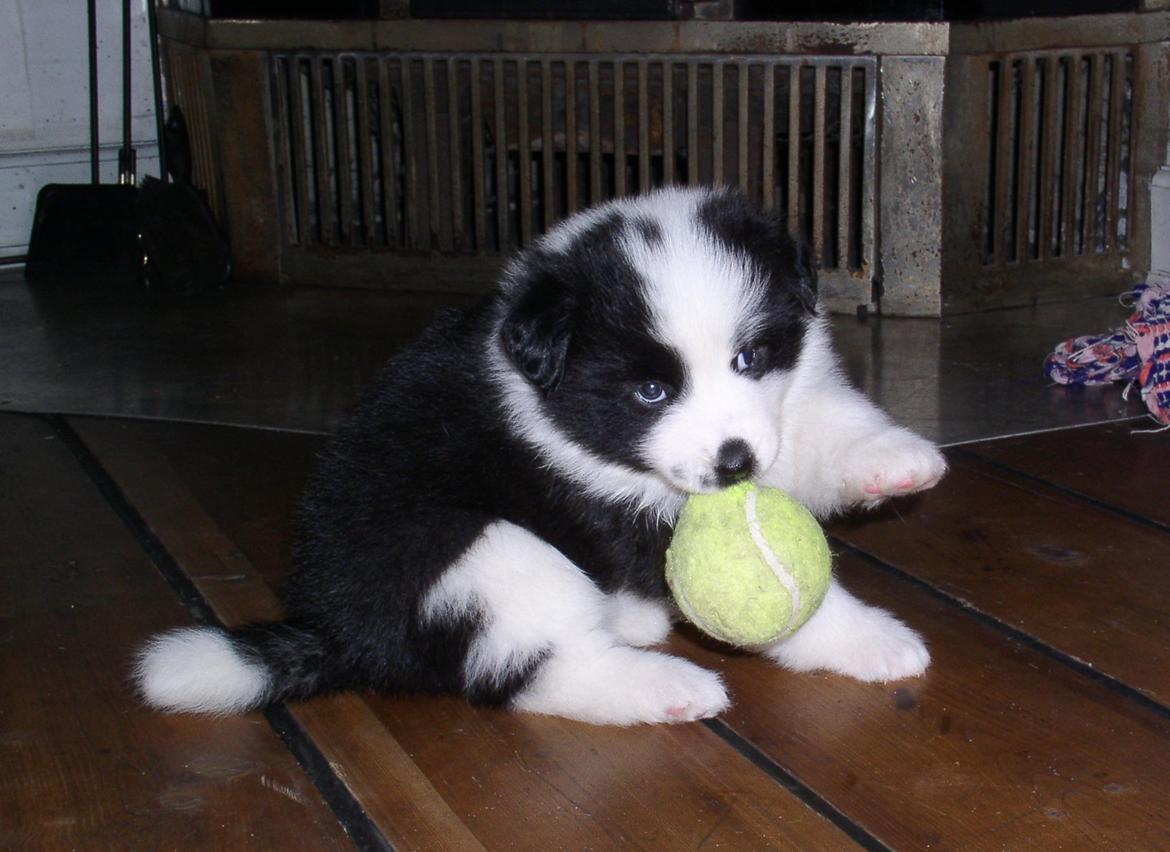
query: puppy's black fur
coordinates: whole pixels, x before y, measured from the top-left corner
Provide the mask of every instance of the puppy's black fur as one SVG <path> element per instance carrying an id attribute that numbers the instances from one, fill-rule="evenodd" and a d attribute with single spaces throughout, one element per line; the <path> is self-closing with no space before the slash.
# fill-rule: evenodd
<path id="1" fill-rule="evenodd" d="M 614 244 L 628 224 L 617 211 L 577 236 L 566 251 L 531 250 L 515 264 L 505 289 L 470 311 L 445 313 L 416 342 L 391 360 L 372 394 L 358 407 L 321 459 L 299 513 L 291 575 L 286 588 L 287 621 L 279 624 L 255 625 L 231 633 L 236 649 L 272 674 L 268 702 L 346 688 L 463 693 L 476 703 L 505 704 L 530 681 L 544 657 L 540 650 L 503 681 L 465 683 L 463 663 L 484 615 L 473 611 L 454 620 L 423 623 L 418 610 L 425 594 L 493 521 L 504 520 L 528 530 L 558 549 L 608 592 L 624 589 L 653 600 L 665 598 L 663 563 L 672 523 L 654 512 L 591 496 L 578 484 L 558 474 L 510 427 L 510 411 L 485 355 L 496 336 L 510 364 L 540 392 L 546 414 L 564 434 L 603 459 L 645 471 L 636 446 L 662 412 L 639 401 L 633 389 L 651 379 L 680 394 L 688 383 L 678 355 L 650 333 L 650 313 L 638 275 Z M 772 299 L 761 337 L 757 371 L 789 367 L 799 350 L 801 331 L 815 300 L 815 282 L 807 260 L 776 221 L 761 215 L 735 195 L 716 195 L 703 209 L 701 221 L 717 239 L 749 255 L 771 278 Z M 631 223 L 647 243 L 662 239 L 655 222 Z"/>

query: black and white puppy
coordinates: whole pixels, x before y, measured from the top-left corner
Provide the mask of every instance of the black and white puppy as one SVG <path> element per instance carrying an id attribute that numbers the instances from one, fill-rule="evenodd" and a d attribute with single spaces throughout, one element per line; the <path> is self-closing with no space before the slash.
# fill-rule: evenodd
<path id="1" fill-rule="evenodd" d="M 688 494 L 713 490 L 747 477 L 788 490 L 822 518 L 842 508 L 931 487 L 944 474 L 944 460 L 931 443 L 894 424 L 841 378 L 816 301 L 815 277 L 806 252 L 777 221 L 728 191 L 671 189 L 582 212 L 561 224 L 510 263 L 498 292 L 477 308 L 445 315 L 397 358 L 324 455 L 304 499 L 286 596 L 286 621 L 224 632 L 211 628 L 182 628 L 152 639 L 138 656 L 137 679 L 147 703 L 168 710 L 233 712 L 341 688 L 461 693 L 474 702 L 601 723 L 677 722 L 713 716 L 729 705 L 720 677 L 688 661 L 653 650 L 671 630 L 671 610 L 663 574 L 664 554 L 678 510 Z M 884 611 L 864 605 L 834 582 L 822 606 L 795 635 L 759 651 L 792 670 L 829 670 L 872 682 L 919 675 L 930 661 L 920 637 Z"/>

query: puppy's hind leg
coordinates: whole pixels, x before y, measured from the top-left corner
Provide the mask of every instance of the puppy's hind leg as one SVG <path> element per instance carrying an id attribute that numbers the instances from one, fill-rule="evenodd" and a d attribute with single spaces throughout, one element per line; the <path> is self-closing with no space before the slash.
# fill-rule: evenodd
<path id="1" fill-rule="evenodd" d="M 568 558 L 539 538 L 515 525 L 499 522 L 487 527 L 479 539 L 445 574 L 424 599 L 422 613 L 425 622 L 474 617 L 480 625 L 469 645 L 462 675 L 468 696 L 497 693 L 504 686 L 511 695 L 508 705 L 520 711 L 562 716 L 599 724 L 682 722 L 716 715 L 729 705 L 719 677 L 683 659 L 628 646 L 613 628 L 610 600 Z"/>
<path id="2" fill-rule="evenodd" d="M 646 599 L 635 593 L 627 591 L 619 591 L 608 596 L 609 625 L 622 641 L 629 645 L 637 647 L 645 647 L 659 644 L 665 641 L 671 631 L 671 620 L 669 608 L 664 601 Z"/>

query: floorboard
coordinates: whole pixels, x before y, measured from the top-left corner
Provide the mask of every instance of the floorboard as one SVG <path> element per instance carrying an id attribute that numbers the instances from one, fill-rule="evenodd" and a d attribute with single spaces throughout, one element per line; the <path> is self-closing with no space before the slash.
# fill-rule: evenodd
<path id="1" fill-rule="evenodd" d="M 139 435 L 132 424 L 75 418 L 70 423 L 144 520 L 222 624 L 228 627 L 280 618 L 281 603 L 246 556 L 220 529 L 170 466 L 164 454 Z M 374 825 L 375 832 L 391 844 L 423 848 L 444 844 L 460 849 L 474 849 L 479 845 L 398 744 L 372 716 L 367 705 L 351 694 L 291 706 L 287 711 L 321 753 L 340 781 Z M 228 473 L 221 482 L 227 489 L 240 484 L 239 494 L 247 490 L 245 483 L 233 483 Z M 382 793 L 390 788 L 396 792 L 390 797 Z"/>
<path id="2" fill-rule="evenodd" d="M 1137 504 L 1122 502 L 1128 490 L 1105 482 L 1107 467 L 1140 456 L 1128 474 L 1158 508 L 1170 504 L 1170 482 L 1147 471 L 1165 452 L 1121 427 L 1066 432 L 1078 458 L 1064 458 L 1055 436 L 1037 436 L 951 451 L 952 473 L 936 491 L 883 512 L 834 524 L 840 579 L 859 596 L 896 612 L 927 638 L 934 660 L 925 678 L 880 685 L 780 671 L 754 656 L 711 645 L 682 629 L 669 647 L 724 673 L 736 704 L 723 718 L 705 724 L 621 730 L 472 708 L 453 697 L 342 695 L 289 706 L 289 716 L 374 826 L 395 848 L 878 848 L 1170 848 L 1164 803 L 1170 800 L 1170 711 L 1166 707 L 1170 586 L 1164 578 L 1168 535 L 1156 510 L 1136 516 Z M 70 418 L 79 440 L 216 616 L 229 623 L 278 615 L 276 589 L 287 566 L 290 519 L 320 438 L 217 427 Z M 225 720 L 154 716 L 132 708 L 142 718 L 217 740 Z M 152 629 L 159 617 L 147 611 L 122 627 L 127 646 Z M 171 600 L 171 624 L 183 613 Z"/>
<path id="3" fill-rule="evenodd" d="M 965 453 L 952 455 L 952 472 L 934 491 L 919 499 L 891 506 L 878 515 L 832 525 L 833 532 L 842 540 L 1062 652 L 1166 705 L 1170 698 L 1170 584 L 1167 533 L 1092 504 L 1030 478 Z M 1170 486 L 1162 485 L 1163 498 L 1170 501 Z"/>
<path id="4" fill-rule="evenodd" d="M 89 481 L 50 423 L 36 417 L 0 416 L 0 674 L 0 849 L 186 848 L 347 848 L 348 841 L 316 790 L 272 730 L 255 714 L 217 720 L 213 727 L 195 718 L 155 714 L 139 705 L 126 677 L 133 650 L 148 634 L 189 621 L 189 617 L 148 559 Z"/>
<path id="5" fill-rule="evenodd" d="M 1148 419 L 1142 418 L 1126 422 L 1052 432 L 1018 438 L 1008 438 L 965 445 L 962 451 L 1006 466 L 1096 502 L 1150 521 L 1170 531 L 1170 498 L 1166 479 L 1170 468 L 1170 441 L 1167 434 L 1147 431 L 1157 426 Z"/>
<path id="6" fill-rule="evenodd" d="M 716 653 L 680 641 L 677 646 L 695 660 L 724 672 L 736 702 L 723 718 L 726 724 L 884 843 L 895 849 L 1167 848 L 1170 829 L 1159 816 L 1170 797 L 1170 717 L 1089 680 L 1076 671 L 974 619 L 946 601 L 856 557 L 840 557 L 837 570 L 844 585 L 864 599 L 898 613 L 927 639 L 933 664 L 924 678 L 884 685 L 863 684 L 828 675 L 796 675 L 765 666 L 757 657 Z"/>

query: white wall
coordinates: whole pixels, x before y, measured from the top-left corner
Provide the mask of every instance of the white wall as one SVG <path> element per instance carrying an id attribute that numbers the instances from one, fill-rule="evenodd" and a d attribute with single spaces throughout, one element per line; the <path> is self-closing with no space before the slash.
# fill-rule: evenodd
<path id="1" fill-rule="evenodd" d="M 47 183 L 88 183 L 90 176 L 86 3 L 81 0 L 0 0 L 0 257 L 25 253 L 38 190 Z M 117 174 L 117 153 L 121 139 L 121 0 L 97 0 L 101 160 L 103 181 L 114 181 Z M 145 0 L 134 0 L 132 8 L 132 139 L 137 153 L 138 175 L 158 174 L 157 151 Z"/>

